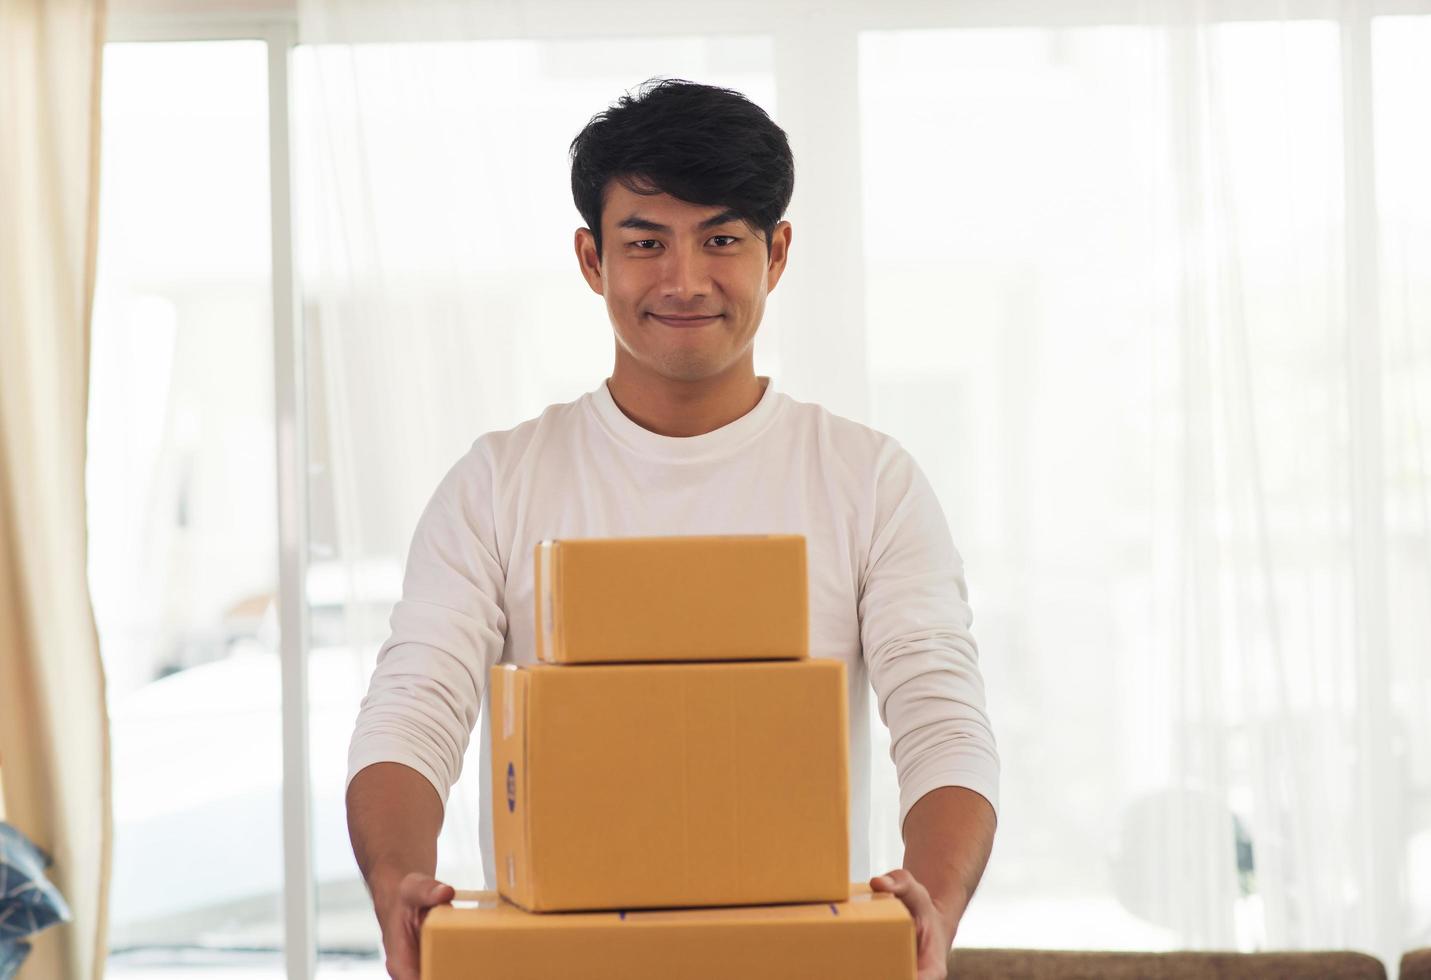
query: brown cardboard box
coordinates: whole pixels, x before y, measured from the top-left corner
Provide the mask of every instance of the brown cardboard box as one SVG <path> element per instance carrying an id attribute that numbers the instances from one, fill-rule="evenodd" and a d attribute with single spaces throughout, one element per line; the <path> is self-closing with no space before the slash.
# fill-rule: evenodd
<path id="1" fill-rule="evenodd" d="M 535 634 L 538 659 L 553 663 L 649 662 L 793 659 L 808 657 L 808 584 L 805 541 L 802 535 L 728 535 L 573 539 L 542 542 L 535 547 Z"/>
<path id="2" fill-rule="evenodd" d="M 422 927 L 420 944 L 421 980 L 553 980 L 560 977 L 587 980 L 872 980 L 913 980 L 916 974 L 914 922 L 900 900 L 887 894 L 871 894 L 866 885 L 855 883 L 850 899 L 839 903 L 681 910 L 534 915 L 520 910 L 489 892 L 478 893 L 476 903 L 434 907 Z"/>
<path id="3" fill-rule="evenodd" d="M 498 889 L 504 897 L 531 911 L 689 907 L 843 900 L 848 882 L 848 730 L 845 664 L 834 659 L 798 661 L 571 666 L 495 666 L 490 673 L 494 843 Z"/>

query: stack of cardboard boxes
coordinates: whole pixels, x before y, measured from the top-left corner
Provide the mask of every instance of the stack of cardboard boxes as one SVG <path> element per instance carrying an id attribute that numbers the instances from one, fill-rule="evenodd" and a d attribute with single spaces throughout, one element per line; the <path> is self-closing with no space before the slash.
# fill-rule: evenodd
<path id="1" fill-rule="evenodd" d="M 432 910 L 422 928 L 421 955 L 424 980 L 583 978 L 907 978 L 914 976 L 914 926 L 899 900 L 849 884 L 847 687 L 843 662 L 808 658 L 808 576 L 803 536 L 777 535 L 559 540 L 535 548 L 536 666 L 496 666 L 490 677 L 494 839 L 498 893 Z"/>

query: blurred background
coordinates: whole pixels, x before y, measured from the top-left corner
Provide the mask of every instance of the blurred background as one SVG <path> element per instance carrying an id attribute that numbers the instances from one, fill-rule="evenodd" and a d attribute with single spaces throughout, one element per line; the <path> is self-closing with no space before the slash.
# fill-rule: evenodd
<path id="1" fill-rule="evenodd" d="M 797 162 L 791 262 L 756 340 L 756 368 L 789 393 L 890 433 L 911 450 L 934 484 L 963 557 L 1003 771 L 1001 825 L 989 870 L 959 932 L 960 945 L 1119 949 L 1362 949 L 1386 960 L 1431 941 L 1431 169 L 1431 0 L 1068 2 L 605 3 L 110 0 L 102 52 L 97 239 L 85 470 L 89 582 L 111 717 L 113 829 L 108 966 L 113 977 L 384 977 L 378 930 L 348 843 L 342 802 L 347 740 L 392 608 L 415 520 L 440 477 L 481 432 L 509 427 L 598 386 L 612 365 L 611 326 L 574 265 L 567 146 L 589 117 L 651 76 L 680 77 L 739 89 L 788 130 Z M 480 888 L 475 742 L 439 842 L 439 878 Z M 875 724 L 872 855 L 880 868 L 902 863 L 887 733 Z M 306 800 L 284 797 L 284 771 L 303 764 Z"/>

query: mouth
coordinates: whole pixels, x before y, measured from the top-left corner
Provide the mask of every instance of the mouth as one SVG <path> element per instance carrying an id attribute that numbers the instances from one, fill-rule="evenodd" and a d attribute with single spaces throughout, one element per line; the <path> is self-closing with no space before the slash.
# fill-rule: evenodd
<path id="1" fill-rule="evenodd" d="M 680 328 L 698 327 L 712 323 L 720 319 L 721 315 L 698 316 L 680 315 L 665 316 L 651 313 L 651 317 L 668 326 Z"/>

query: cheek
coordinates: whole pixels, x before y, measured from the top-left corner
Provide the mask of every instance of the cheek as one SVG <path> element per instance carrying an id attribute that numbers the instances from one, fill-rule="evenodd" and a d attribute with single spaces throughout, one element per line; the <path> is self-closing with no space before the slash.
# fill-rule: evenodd
<path id="1" fill-rule="evenodd" d="M 762 308 L 765 296 L 759 286 L 746 286 L 746 290 L 737 296 L 732 297 L 732 303 L 744 318 L 752 316 Z"/>
<path id="2" fill-rule="evenodd" d="M 607 283 L 607 294 L 614 304 L 624 307 L 637 307 L 643 302 L 647 289 L 642 277 L 632 274 L 628 271 L 624 271 L 620 274 L 611 276 Z"/>

